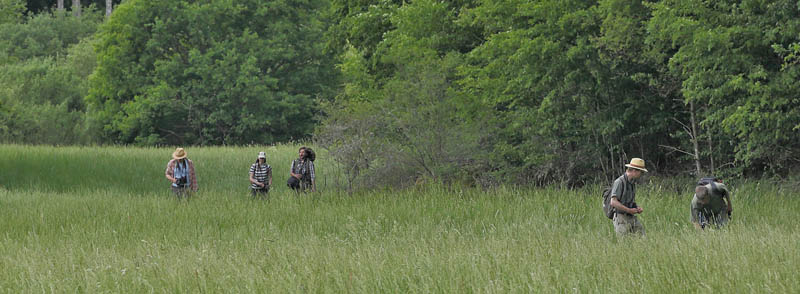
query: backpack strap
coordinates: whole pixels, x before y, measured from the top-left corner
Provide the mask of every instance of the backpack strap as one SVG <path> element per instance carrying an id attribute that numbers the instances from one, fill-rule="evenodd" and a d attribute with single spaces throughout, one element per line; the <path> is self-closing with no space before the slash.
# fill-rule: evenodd
<path id="1" fill-rule="evenodd" d="M 617 195 L 619 196 L 618 199 L 622 199 L 620 198 L 624 195 L 626 186 L 627 186 L 627 177 L 624 175 L 623 175 L 619 177 L 621 179 L 622 191 L 622 195 Z M 614 214 L 618 213 L 616 208 L 612 206 L 611 209 Z M 621 201 L 617 201 L 624 205 L 625 206 Z M 613 198 L 613 195 L 609 196 L 609 197 Z M 612 183 L 612 187 L 613 189 L 613 185 Z"/>

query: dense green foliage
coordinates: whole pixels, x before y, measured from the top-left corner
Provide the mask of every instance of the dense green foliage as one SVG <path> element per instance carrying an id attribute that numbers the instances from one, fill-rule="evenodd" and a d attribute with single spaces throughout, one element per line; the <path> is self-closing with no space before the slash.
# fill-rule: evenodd
<path id="1" fill-rule="evenodd" d="M 409 191 L 344 194 L 322 186 L 319 193 L 295 196 L 282 185 L 274 188 L 270 202 L 249 200 L 246 169 L 262 147 L 202 147 L 186 149 L 197 165 L 200 191 L 191 202 L 178 202 L 169 195 L 162 170 L 173 149 L 161 148 L 83 147 L 38 147 L 1 145 L 0 150 L 0 206 L 3 212 L 0 228 L 0 292 L 160 292 L 355 293 L 416 292 L 468 293 L 472 292 L 689 293 L 763 292 L 796 293 L 800 288 L 797 277 L 799 224 L 795 219 L 800 203 L 791 187 L 764 182 L 728 182 L 734 194 L 734 216 L 727 230 L 696 232 L 688 221 L 691 179 L 673 187 L 656 178 L 638 188 L 637 201 L 646 211 L 640 216 L 647 232 L 647 239 L 618 240 L 599 208 L 599 187 L 569 190 L 547 188 L 480 190 L 425 185 Z M 296 146 L 279 146 L 267 150 L 267 160 L 275 168 L 276 182 L 281 183 L 288 175 L 288 161 L 295 156 Z M 337 174 L 327 156 L 320 154 L 318 171 Z"/>
<path id="2" fill-rule="evenodd" d="M 45 12 L 49 10 L 52 11 L 56 10 L 57 6 L 57 0 L 20 0 L 21 2 L 25 2 L 27 10 L 35 14 Z M 87 7 L 94 7 L 101 11 L 105 11 L 106 0 L 81 0 L 81 5 Z M 71 10 L 73 5 L 72 0 L 64 0 L 64 5 L 66 10 Z M 122 0 L 113 0 L 111 5 L 115 6 L 119 4 Z"/>
<path id="3" fill-rule="evenodd" d="M 91 78 L 91 90 L 87 98 L 91 125 L 105 142 L 149 144 L 223 144 L 268 143 L 305 137 L 313 131 L 314 99 L 325 94 L 332 79 L 320 41 L 324 24 L 319 19 L 317 9 L 324 6 L 323 1 L 163 1 L 139 1 L 131 0 L 118 7 L 111 19 L 103 25 L 98 36 L 98 66 Z"/>
<path id="4" fill-rule="evenodd" d="M 800 145 L 800 4 L 793 0 L 683 1 L 427 0 L 308 0 L 274 1 L 239 0 L 123 1 L 109 18 L 90 8 L 80 18 L 46 9 L 53 1 L 0 0 L 3 9 L 0 15 L 0 141 L 39 144 L 101 144 L 174 145 L 261 144 L 313 138 L 343 167 L 349 186 L 405 186 L 430 180 L 487 186 L 503 183 L 544 185 L 557 182 L 576 187 L 597 180 L 610 181 L 632 157 L 645 158 L 648 168 L 660 174 L 772 177 L 798 172 Z"/>
<path id="5" fill-rule="evenodd" d="M 0 0 L 0 25 L 8 23 L 17 23 L 21 21 L 23 17 L 25 10 L 25 5 L 24 1 L 20 0 Z"/>
<path id="6" fill-rule="evenodd" d="M 89 90 L 88 77 L 94 70 L 96 57 L 92 48 L 92 36 L 102 19 L 100 12 L 86 10 L 80 19 L 68 15 L 60 16 L 47 13 L 39 14 L 22 23 L 0 24 L 0 141 L 38 144 L 78 144 L 88 142 L 84 129 L 85 106 L 84 99 Z"/>
<path id="7" fill-rule="evenodd" d="M 586 1 L 516 0 L 494 1 L 334 1 L 332 7 L 339 20 L 330 30 L 339 52 L 345 85 L 319 135 L 325 147 L 348 166 L 351 179 L 367 178 L 387 168 L 380 156 L 388 145 L 407 157 L 419 157 L 419 143 L 428 144 L 439 173 L 431 173 L 426 167 L 399 163 L 400 168 L 414 171 L 396 174 L 408 179 L 429 176 L 447 179 L 465 179 L 464 173 L 448 173 L 448 166 L 492 176 L 479 182 L 551 183 L 580 184 L 604 174 L 608 180 L 632 157 L 643 157 L 652 171 L 671 174 L 708 173 L 731 175 L 778 174 L 792 170 L 800 160 L 800 71 L 797 54 L 800 43 L 800 5 L 795 1 Z M 427 133 L 403 126 L 403 115 L 413 117 L 412 121 Z M 451 151 L 461 154 L 461 158 L 446 157 Z M 435 133 L 443 134 L 442 142 L 436 142 Z M 420 99 L 426 103 L 401 103 Z"/>

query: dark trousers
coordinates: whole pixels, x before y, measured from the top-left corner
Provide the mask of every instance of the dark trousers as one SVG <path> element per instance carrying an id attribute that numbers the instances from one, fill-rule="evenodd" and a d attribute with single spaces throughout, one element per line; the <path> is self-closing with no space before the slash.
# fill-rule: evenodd
<path id="1" fill-rule="evenodd" d="M 304 191 L 311 186 L 311 182 L 310 181 L 306 181 L 298 180 L 298 179 L 294 177 L 290 177 L 287 182 L 287 186 L 296 191 Z"/>
<path id="2" fill-rule="evenodd" d="M 171 186 L 171 189 L 174 195 L 179 199 L 189 199 L 192 195 L 191 196 L 192 193 L 189 187 L 179 187 Z"/>
<path id="3" fill-rule="evenodd" d="M 261 189 L 255 189 L 251 188 L 251 194 L 252 198 L 257 199 L 264 199 L 268 200 L 269 187 L 265 187 Z"/>
<path id="4" fill-rule="evenodd" d="M 288 179 L 287 184 L 287 186 L 294 190 L 296 190 L 300 189 L 300 180 L 292 176 Z"/>

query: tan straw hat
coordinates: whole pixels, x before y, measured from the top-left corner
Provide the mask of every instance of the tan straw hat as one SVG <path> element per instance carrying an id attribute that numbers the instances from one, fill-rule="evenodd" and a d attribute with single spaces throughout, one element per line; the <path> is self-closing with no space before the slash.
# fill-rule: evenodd
<path id="1" fill-rule="evenodd" d="M 632 168 L 640 170 L 645 172 L 649 172 L 648 171 L 645 167 L 645 161 L 640 158 L 632 158 L 630 164 L 626 164 L 625 166 L 629 168 Z"/>
<path id="2" fill-rule="evenodd" d="M 186 158 L 187 154 L 184 149 L 179 147 L 174 151 L 172 155 L 173 159 L 181 159 Z"/>

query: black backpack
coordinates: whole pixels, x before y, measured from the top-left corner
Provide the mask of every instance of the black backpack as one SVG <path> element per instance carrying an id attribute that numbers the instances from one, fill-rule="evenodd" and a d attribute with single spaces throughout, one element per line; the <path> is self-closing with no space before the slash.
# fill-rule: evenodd
<path id="1" fill-rule="evenodd" d="M 717 189 L 716 184 L 717 178 L 715 177 L 703 177 L 698 181 L 697 186 L 705 186 L 710 184 L 711 188 L 711 192 L 710 190 L 709 193 L 715 193 Z"/>
<path id="2" fill-rule="evenodd" d="M 315 162 L 316 155 L 314 151 L 310 148 L 306 147 L 305 149 L 307 153 L 307 159 L 313 162 L 314 160 Z"/>
<path id="3" fill-rule="evenodd" d="M 611 195 L 611 191 L 613 186 L 613 181 L 611 186 L 606 186 L 602 193 L 602 206 L 603 212 L 607 218 L 612 219 L 613 219 L 615 211 L 615 210 L 610 204 Z M 625 186 L 623 183 L 623 194 L 624 192 Z"/>

